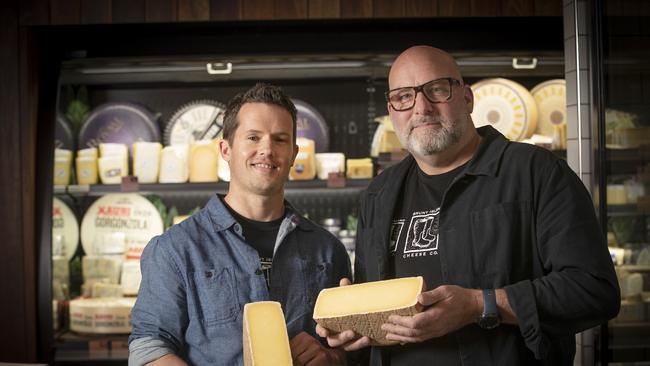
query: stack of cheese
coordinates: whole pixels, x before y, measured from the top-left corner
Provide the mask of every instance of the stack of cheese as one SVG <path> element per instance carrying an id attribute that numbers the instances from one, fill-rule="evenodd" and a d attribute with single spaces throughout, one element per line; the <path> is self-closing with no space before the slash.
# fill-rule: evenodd
<path id="1" fill-rule="evenodd" d="M 325 289 L 320 292 L 315 305 L 313 317 L 316 322 L 325 328 L 338 332 L 350 329 L 361 335 L 368 337 L 373 345 L 389 345 L 397 342 L 386 339 L 386 332 L 381 329 L 381 325 L 387 322 L 389 316 L 395 314 L 405 316 L 411 316 L 421 311 L 421 306 L 418 302 L 417 297 L 425 288 L 423 277 L 408 277 Z"/>

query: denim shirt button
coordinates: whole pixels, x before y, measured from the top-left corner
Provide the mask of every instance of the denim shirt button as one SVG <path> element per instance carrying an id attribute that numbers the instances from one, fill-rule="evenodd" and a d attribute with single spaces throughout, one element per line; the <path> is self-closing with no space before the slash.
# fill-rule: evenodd
<path id="1" fill-rule="evenodd" d="M 323 264 L 319 264 L 317 267 L 318 270 L 320 271 L 324 270 L 325 266 Z"/>
<path id="2" fill-rule="evenodd" d="M 262 275 L 263 273 L 263 271 L 262 270 L 258 268 L 257 270 L 256 268 L 255 274 L 258 275 Z"/>
<path id="3" fill-rule="evenodd" d="M 234 227 L 235 231 L 239 234 L 241 234 L 241 228 L 240 224 L 235 224 Z"/>

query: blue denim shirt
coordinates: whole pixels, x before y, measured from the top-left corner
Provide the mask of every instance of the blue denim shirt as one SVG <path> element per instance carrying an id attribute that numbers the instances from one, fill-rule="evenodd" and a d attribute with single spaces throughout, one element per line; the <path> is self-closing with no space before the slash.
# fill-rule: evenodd
<path id="1" fill-rule="evenodd" d="M 276 238 L 269 290 L 261 270 L 257 251 L 245 243 L 240 225 L 234 220 L 218 197 L 214 196 L 201 211 L 159 236 L 152 239 L 145 249 L 141 259 L 142 279 L 137 301 L 132 312 L 133 329 L 130 338 L 130 365 L 144 364 L 172 352 L 194 365 L 242 365 L 242 317 L 244 304 L 257 301 L 272 300 L 282 304 L 290 339 L 304 330 L 318 339 L 312 317 L 315 301 L 320 289 L 337 286 L 341 277 L 350 277 L 349 259 L 343 245 L 327 231 L 295 213 L 290 207 Z"/>

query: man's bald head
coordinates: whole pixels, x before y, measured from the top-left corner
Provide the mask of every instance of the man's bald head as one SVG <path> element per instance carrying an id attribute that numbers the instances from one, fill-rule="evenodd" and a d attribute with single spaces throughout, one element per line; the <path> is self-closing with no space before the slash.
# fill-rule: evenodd
<path id="1" fill-rule="evenodd" d="M 389 88 L 391 89 L 408 86 L 420 85 L 425 82 L 438 78 L 451 77 L 462 82 L 463 80 L 459 68 L 452 56 L 448 53 L 440 49 L 429 46 L 413 46 L 401 53 L 395 60 L 389 72 Z"/>

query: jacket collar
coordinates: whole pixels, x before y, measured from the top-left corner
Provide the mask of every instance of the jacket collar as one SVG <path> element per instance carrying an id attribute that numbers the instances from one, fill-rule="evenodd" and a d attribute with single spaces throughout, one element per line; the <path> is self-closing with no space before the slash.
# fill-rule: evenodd
<path id="1" fill-rule="evenodd" d="M 237 223 L 228 210 L 222 202 L 223 196 L 215 194 L 209 200 L 204 209 L 213 225 L 216 231 L 223 231 L 228 229 Z M 291 225 L 305 231 L 310 231 L 314 230 L 314 224 L 310 221 L 302 217 L 294 207 L 286 200 L 284 201 L 287 212 L 282 225 L 285 225 L 285 221 L 290 221 Z"/>

